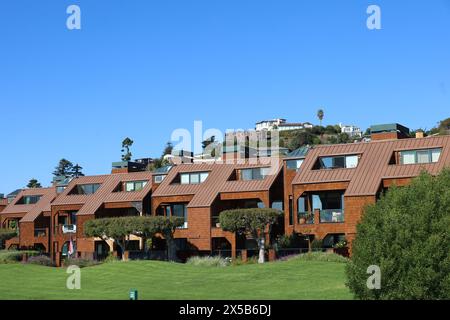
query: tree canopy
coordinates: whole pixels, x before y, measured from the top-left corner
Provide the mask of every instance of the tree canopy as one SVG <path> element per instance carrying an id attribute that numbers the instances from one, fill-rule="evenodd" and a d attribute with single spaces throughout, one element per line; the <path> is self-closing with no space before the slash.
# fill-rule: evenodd
<path id="1" fill-rule="evenodd" d="M 132 154 L 130 150 L 130 148 L 133 144 L 135 142 L 128 137 L 122 141 L 122 151 L 121 149 L 122 155 L 122 161 L 130 161 L 132 157 Z"/>
<path id="2" fill-rule="evenodd" d="M 37 179 L 33 178 L 31 179 L 30 180 L 27 185 L 27 188 L 42 188 L 42 186 Z"/>
<path id="3" fill-rule="evenodd" d="M 99 237 L 103 239 L 113 239 L 123 252 L 127 250 L 130 235 L 136 235 L 145 239 L 153 237 L 155 234 L 160 233 L 165 237 L 168 245 L 169 253 L 169 259 L 171 260 L 175 259 L 175 250 L 173 247 L 173 234 L 177 227 L 183 226 L 184 219 L 179 217 L 173 217 L 169 218 L 161 216 L 127 216 L 125 217 L 105 218 L 88 220 L 84 225 L 84 232 L 87 237 Z"/>
<path id="4" fill-rule="evenodd" d="M 63 158 L 59 162 L 53 173 L 54 177 L 64 177 L 68 178 L 72 177 L 76 177 L 85 176 L 82 172 L 82 167 L 77 164 L 74 166 L 72 162 L 68 160 Z"/>
<path id="5" fill-rule="evenodd" d="M 219 220 L 221 228 L 225 231 L 229 231 L 241 234 L 249 234 L 257 240 L 260 252 L 259 257 L 259 263 L 264 263 L 265 236 L 268 230 L 284 213 L 276 209 L 264 208 L 251 208 L 249 209 L 242 209 L 226 210 L 220 213 Z"/>
<path id="6" fill-rule="evenodd" d="M 347 269 L 348 285 L 356 297 L 363 299 L 448 299 L 450 295 L 450 170 L 446 169 L 435 178 L 424 172 L 408 186 L 391 188 L 377 203 L 366 208 L 365 212 L 357 228 L 356 238 L 353 242 L 352 260 Z M 379 266 L 381 273 L 381 289 L 369 290 L 366 284 L 369 276 L 367 268 L 373 265 Z"/>

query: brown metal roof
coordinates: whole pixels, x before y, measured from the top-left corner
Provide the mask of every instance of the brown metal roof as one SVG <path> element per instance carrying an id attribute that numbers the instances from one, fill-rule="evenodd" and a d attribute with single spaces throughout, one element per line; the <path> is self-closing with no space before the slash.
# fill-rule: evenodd
<path id="1" fill-rule="evenodd" d="M 6 206 L 8 204 L 8 200 L 6 199 L 0 199 L 0 206 Z"/>
<path id="2" fill-rule="evenodd" d="M 450 165 L 450 136 L 439 136 L 417 139 L 407 139 L 375 141 L 366 143 L 360 143 L 320 146 L 313 147 L 307 155 L 301 169 L 293 180 L 293 184 L 305 184 L 331 182 L 350 182 L 345 194 L 348 196 L 371 195 L 375 195 L 378 191 L 383 179 L 400 178 L 408 178 L 418 176 L 422 170 L 426 170 L 432 174 L 437 174 L 445 167 Z M 389 165 L 390 161 L 395 151 L 420 149 L 423 148 L 443 148 L 438 163 L 403 165 Z M 315 164 L 319 157 L 341 155 L 346 154 L 361 154 L 357 168 L 313 170 Z"/>
<path id="3" fill-rule="evenodd" d="M 56 199 L 52 205 L 82 205 L 81 209 L 78 211 L 78 215 L 87 215 L 94 214 L 104 203 L 143 201 L 144 197 L 151 191 L 152 185 L 152 172 L 146 172 L 126 173 L 121 173 L 108 175 L 80 177 L 71 181 L 65 191 Z M 120 183 L 132 181 L 142 181 L 148 181 L 147 185 L 141 191 L 133 192 L 113 192 Z M 90 195 L 69 195 L 72 189 L 78 185 L 91 184 L 98 184 L 102 184 L 95 193 Z"/>
<path id="4" fill-rule="evenodd" d="M 53 188 L 46 188 L 26 189 L 21 191 L 16 197 L 0 214 L 22 214 L 25 216 L 19 221 L 24 222 L 33 222 L 41 213 L 51 211 L 51 202 L 55 199 L 56 195 L 56 188 L 52 187 Z M 35 196 L 37 195 L 42 196 L 40 200 L 35 204 L 26 205 L 18 204 L 17 203 L 22 197 L 27 196 Z"/>
<path id="5" fill-rule="evenodd" d="M 209 207 L 220 193 L 233 192 L 268 191 L 272 185 L 282 168 L 281 162 L 277 161 L 278 167 L 275 168 L 275 174 L 270 175 L 262 180 L 242 181 L 244 180 L 228 181 L 235 170 L 248 168 L 265 167 L 269 166 L 267 162 L 251 164 L 203 163 L 201 164 L 185 164 L 174 167 L 153 194 L 153 197 L 178 196 L 183 195 L 193 195 L 193 198 L 188 205 L 188 207 Z M 209 172 L 209 176 L 203 183 L 186 185 L 172 183 L 179 173 L 184 173 L 203 172 L 205 171 Z"/>

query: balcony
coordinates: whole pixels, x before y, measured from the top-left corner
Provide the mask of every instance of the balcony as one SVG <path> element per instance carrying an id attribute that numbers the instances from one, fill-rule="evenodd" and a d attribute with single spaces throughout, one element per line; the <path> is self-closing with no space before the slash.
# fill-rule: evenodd
<path id="1" fill-rule="evenodd" d="M 46 228 L 35 228 L 34 231 L 34 237 L 38 238 L 39 237 L 47 237 L 48 229 Z"/>
<path id="2" fill-rule="evenodd" d="M 213 216 L 211 220 L 211 227 L 216 228 L 220 228 L 220 225 L 219 216 Z"/>
<path id="3" fill-rule="evenodd" d="M 314 214 L 311 212 L 299 212 L 298 215 L 298 223 L 303 225 L 304 224 L 314 224 Z"/>
<path id="4" fill-rule="evenodd" d="M 342 209 L 329 209 L 325 210 L 321 210 L 320 213 L 320 223 L 343 223 L 344 221 L 344 210 Z"/>

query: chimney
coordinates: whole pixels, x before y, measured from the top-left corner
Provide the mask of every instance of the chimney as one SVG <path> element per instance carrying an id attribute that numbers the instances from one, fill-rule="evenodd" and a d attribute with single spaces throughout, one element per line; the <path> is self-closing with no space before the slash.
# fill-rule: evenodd
<path id="1" fill-rule="evenodd" d="M 417 139 L 424 138 L 424 132 L 422 131 L 417 131 L 415 135 L 415 136 Z"/>
<path id="2" fill-rule="evenodd" d="M 408 128 L 397 123 L 387 124 L 375 125 L 371 126 L 370 130 L 371 134 L 371 141 L 386 140 L 393 140 L 409 138 L 410 137 L 409 132 L 410 132 Z"/>

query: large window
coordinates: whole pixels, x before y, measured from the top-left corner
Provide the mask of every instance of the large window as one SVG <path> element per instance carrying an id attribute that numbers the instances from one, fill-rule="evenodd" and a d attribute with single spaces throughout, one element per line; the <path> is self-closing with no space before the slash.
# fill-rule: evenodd
<path id="1" fill-rule="evenodd" d="M 244 169 L 240 170 L 241 174 L 241 180 L 249 181 L 250 180 L 262 180 L 267 176 L 269 175 L 271 169 L 270 167 L 266 167 L 264 168 L 258 168 Z"/>
<path id="2" fill-rule="evenodd" d="M 197 172 L 193 173 L 181 173 L 180 176 L 180 183 L 183 184 L 198 184 L 202 183 L 208 178 L 209 174 L 209 172 Z"/>
<path id="3" fill-rule="evenodd" d="M 414 150 L 402 151 L 400 153 L 400 164 L 418 164 L 435 163 L 439 161 L 440 155 L 442 149 L 437 149 Z"/>
<path id="4" fill-rule="evenodd" d="M 344 196 L 343 192 L 325 192 L 319 193 L 312 194 L 312 205 L 314 210 L 319 208 L 320 212 L 320 222 L 323 223 L 344 222 Z"/>
<path id="5" fill-rule="evenodd" d="M 128 192 L 132 192 L 139 191 L 143 190 L 146 185 L 147 185 L 148 181 L 131 181 L 125 183 L 125 191 Z"/>
<path id="6" fill-rule="evenodd" d="M 23 196 L 21 199 L 20 198 L 16 204 L 25 204 L 23 205 L 35 204 L 40 200 L 42 196 L 40 195 L 33 195 L 31 196 Z"/>
<path id="7" fill-rule="evenodd" d="M 85 184 L 83 185 L 78 185 L 72 190 L 70 194 L 75 195 L 88 195 L 93 194 L 100 188 L 101 184 Z"/>
<path id="8" fill-rule="evenodd" d="M 160 209 L 159 210 L 158 215 L 163 215 L 167 217 L 180 217 L 184 218 L 184 225 L 180 228 L 186 228 L 188 227 L 187 216 L 187 205 L 185 204 L 169 204 L 165 205 L 161 205 Z"/>
<path id="9" fill-rule="evenodd" d="M 352 168 L 356 168 L 358 164 L 359 160 L 359 156 L 357 155 L 350 155 L 346 156 L 341 156 L 323 157 L 319 158 L 318 164 L 316 165 L 315 169 L 329 169 Z"/>
<path id="10" fill-rule="evenodd" d="M 297 159 L 293 160 L 287 160 L 286 163 L 286 168 L 289 170 L 293 170 L 298 171 L 300 168 L 304 160 L 302 159 Z"/>

